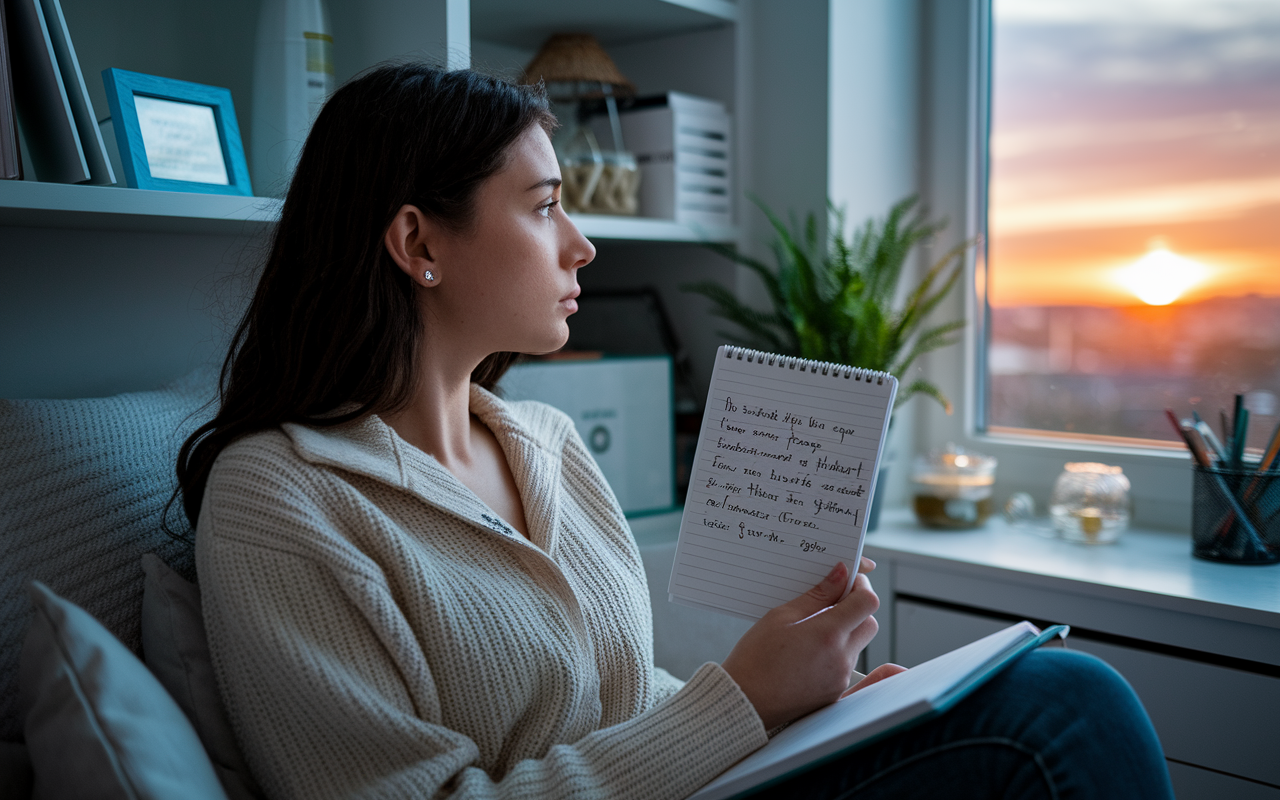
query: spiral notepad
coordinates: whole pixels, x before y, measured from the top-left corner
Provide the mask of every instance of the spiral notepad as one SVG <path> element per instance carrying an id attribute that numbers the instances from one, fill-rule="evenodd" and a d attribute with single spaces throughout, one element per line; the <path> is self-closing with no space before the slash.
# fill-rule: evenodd
<path id="1" fill-rule="evenodd" d="M 845 561 L 853 574 L 861 554 L 866 513 L 873 493 L 898 381 L 887 373 L 724 346 L 718 349 L 683 517 L 669 592 L 672 601 L 754 619 L 801 594 L 820 581 L 837 561 Z"/>

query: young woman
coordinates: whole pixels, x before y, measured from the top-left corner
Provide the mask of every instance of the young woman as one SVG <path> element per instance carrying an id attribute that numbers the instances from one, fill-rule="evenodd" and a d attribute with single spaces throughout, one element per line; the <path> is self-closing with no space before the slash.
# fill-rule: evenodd
<path id="1" fill-rule="evenodd" d="M 376 68 L 338 90 L 324 107 L 303 150 L 260 281 L 223 368 L 221 410 L 182 448 L 178 472 L 187 515 L 196 527 L 197 562 L 210 644 L 223 699 L 252 772 L 269 797 L 684 797 L 768 740 L 767 731 L 900 669 L 886 665 L 864 679 L 852 671 L 857 655 L 876 632 L 877 599 L 864 574 L 843 598 L 847 567 L 754 625 L 722 665 L 706 664 L 685 684 L 653 666 L 649 600 L 639 555 L 617 503 L 566 416 L 538 403 L 506 403 L 490 392 L 514 353 L 545 353 L 563 346 L 579 292 L 576 275 L 596 253 L 559 206 L 560 172 L 548 135 L 555 124 L 540 93 L 472 73 L 402 65 Z M 786 796 L 913 796 L 907 789 L 987 798 L 995 787 L 1025 790 L 1028 797 L 1098 797 L 1109 773 L 1126 797 L 1169 796 L 1158 746 L 1137 700 L 1113 671 L 1078 656 L 1035 653 L 948 716 L 778 788 Z"/>

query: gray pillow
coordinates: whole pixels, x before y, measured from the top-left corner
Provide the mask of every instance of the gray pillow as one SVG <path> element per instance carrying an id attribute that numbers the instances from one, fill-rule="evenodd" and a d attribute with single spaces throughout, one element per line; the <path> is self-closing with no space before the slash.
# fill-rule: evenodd
<path id="1" fill-rule="evenodd" d="M 160 527 L 161 512 L 175 485 L 176 453 L 184 438 L 215 410 L 201 407 L 215 396 L 215 372 L 202 369 L 160 390 L 81 400 L 0 400 L 0 554 L 0 685 L 0 740 L 15 741 L 21 739 L 21 721 L 16 704 L 18 656 L 31 613 L 25 590 L 31 579 L 39 580 L 87 610 L 136 654 L 140 645 L 139 619 L 143 583 L 139 560 L 142 553 L 155 552 L 181 572 L 194 573 L 192 547 L 167 536 Z"/>
<path id="2" fill-rule="evenodd" d="M 175 572 L 153 553 L 141 557 L 145 576 L 141 632 L 145 662 L 194 727 L 228 796 L 233 800 L 254 800 L 262 795 L 252 778 L 235 739 L 223 706 L 215 678 L 204 626 L 198 587 Z"/>
<path id="3" fill-rule="evenodd" d="M 20 656 L 20 702 L 25 718 L 24 729 L 34 775 L 34 798 L 96 798 L 226 800 L 226 796 L 194 730 L 174 701 L 140 661 L 86 611 L 61 598 L 37 581 L 28 590 L 36 609 Z"/>

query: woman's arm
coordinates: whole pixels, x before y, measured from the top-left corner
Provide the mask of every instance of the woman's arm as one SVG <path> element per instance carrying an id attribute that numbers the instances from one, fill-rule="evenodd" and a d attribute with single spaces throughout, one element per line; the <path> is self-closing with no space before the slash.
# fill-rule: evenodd
<path id="1" fill-rule="evenodd" d="M 554 745 L 541 757 L 519 760 L 501 776 L 485 773 L 480 744 L 458 731 L 461 722 L 447 718 L 439 683 L 422 651 L 426 644 L 404 618 L 385 579 L 356 556 L 328 552 L 316 520 L 324 515 L 311 499 L 325 489 L 250 466 L 246 469 L 213 471 L 197 538 L 197 556 L 208 631 L 220 687 L 239 741 L 256 778 L 271 796 L 319 798 L 362 795 L 385 797 L 680 797 L 688 794 L 764 742 L 764 729 L 747 699 L 720 666 L 708 665 L 665 700 L 621 724 L 593 731 L 573 742 Z M 244 499 L 265 494 L 273 498 L 266 511 Z M 312 539 L 275 535 L 284 528 L 303 535 L 314 527 Z"/>

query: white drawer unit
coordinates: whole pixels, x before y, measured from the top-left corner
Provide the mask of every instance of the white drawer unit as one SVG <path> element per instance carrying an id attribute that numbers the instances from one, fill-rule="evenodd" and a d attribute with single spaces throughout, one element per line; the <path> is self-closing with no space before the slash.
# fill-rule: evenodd
<path id="1" fill-rule="evenodd" d="M 1179 798 L 1205 797 L 1197 787 L 1213 788 L 1216 798 L 1250 796 L 1280 798 L 1280 759 L 1274 758 L 1274 741 L 1270 735 L 1280 703 L 1280 678 L 1092 639 L 1087 632 L 1073 631 L 1066 641 L 1067 648 L 1096 655 L 1123 675 L 1141 699 L 1154 724 L 1166 754 Z M 1009 625 L 1010 619 L 934 605 L 925 601 L 897 597 L 894 601 L 895 662 L 911 667 Z"/>
<path id="2" fill-rule="evenodd" d="M 1142 700 L 1160 737 L 1179 800 L 1280 799 L 1280 765 L 1272 735 L 1280 709 L 1280 568 L 1250 568 L 1192 560 L 1189 538 L 1171 533 L 1128 531 L 1117 545 L 1089 548 L 1018 532 L 995 520 L 984 530 L 956 534 L 921 531 L 907 513 L 890 510 L 867 540 L 865 553 L 879 564 L 871 579 L 881 599 L 881 631 L 866 652 L 869 667 L 888 661 L 912 666 L 1025 618 L 1038 623 L 1063 623 L 1073 626 L 1066 647 L 1099 656 L 1123 675 Z"/>

